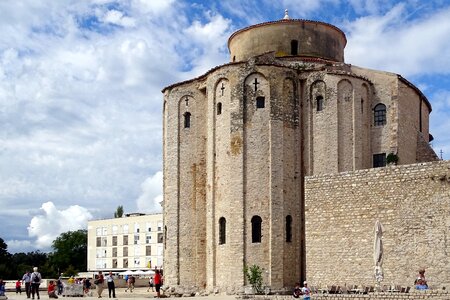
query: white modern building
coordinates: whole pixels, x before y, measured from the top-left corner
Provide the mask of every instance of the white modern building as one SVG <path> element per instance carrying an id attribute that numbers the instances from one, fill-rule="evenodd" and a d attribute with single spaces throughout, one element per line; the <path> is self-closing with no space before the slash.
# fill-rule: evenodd
<path id="1" fill-rule="evenodd" d="M 133 214 L 126 214 L 125 217 L 90 221 L 88 223 L 88 244 L 87 265 L 88 271 L 104 271 L 143 270 L 163 267 L 164 238 L 163 235 L 163 214 L 147 214 L 135 213 Z"/>

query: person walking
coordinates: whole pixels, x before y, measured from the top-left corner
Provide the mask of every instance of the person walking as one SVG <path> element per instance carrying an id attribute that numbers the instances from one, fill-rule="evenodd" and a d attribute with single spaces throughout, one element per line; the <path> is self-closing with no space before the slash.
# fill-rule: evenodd
<path id="1" fill-rule="evenodd" d="M 22 278 L 22 282 L 25 283 L 25 291 L 28 299 L 31 295 L 31 275 L 29 271 L 26 271 Z"/>
<path id="2" fill-rule="evenodd" d="M 303 282 L 304 287 L 301 290 L 303 295 L 303 299 L 306 300 L 310 300 L 311 296 L 310 297 L 311 292 L 310 287 L 309 289 L 308 285 L 306 281 Z"/>
<path id="3" fill-rule="evenodd" d="M 110 270 L 109 275 L 106 276 L 107 286 L 108 288 L 109 298 L 111 298 L 111 293 L 113 296 L 113 298 L 116 298 L 115 291 L 115 287 L 113 275 L 111 271 Z"/>
<path id="4" fill-rule="evenodd" d="M 160 298 L 160 290 L 162 282 L 161 277 L 160 271 L 159 270 L 155 270 L 155 275 L 153 280 L 154 282 L 157 295 L 155 296 L 158 298 Z"/>
<path id="5" fill-rule="evenodd" d="M 42 279 L 41 275 L 38 271 L 38 268 L 36 267 L 33 268 L 33 272 L 31 275 L 31 291 L 32 299 L 35 299 L 35 294 L 37 297 L 37 299 L 40 299 L 39 291 L 39 287 Z"/>
<path id="6" fill-rule="evenodd" d="M 57 281 L 57 294 L 60 295 L 63 293 L 63 288 L 62 273 L 61 273 Z"/>
<path id="7" fill-rule="evenodd" d="M 150 288 L 153 293 L 154 291 L 154 286 L 153 277 L 151 276 L 149 280 L 149 289 L 146 291 L 149 292 Z"/>
<path id="8" fill-rule="evenodd" d="M 96 284 L 97 288 L 98 298 L 102 298 L 101 294 L 102 294 L 104 287 L 104 277 L 101 270 L 100 272 L 99 270 L 99 274 L 98 274 L 94 283 Z"/>

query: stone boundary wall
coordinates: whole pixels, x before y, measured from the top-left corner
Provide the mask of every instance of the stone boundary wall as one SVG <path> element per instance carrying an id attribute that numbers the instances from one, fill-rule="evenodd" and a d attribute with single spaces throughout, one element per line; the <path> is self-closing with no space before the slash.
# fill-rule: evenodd
<path id="1" fill-rule="evenodd" d="M 448 290 L 450 285 L 450 160 L 354 171 L 335 174 L 305 177 L 306 253 L 307 279 L 309 284 L 317 286 L 332 285 L 375 285 L 374 274 L 374 225 L 376 220 L 380 221 L 384 228 L 383 235 L 383 261 L 384 279 L 381 285 L 413 285 L 418 269 L 423 267 L 430 287 L 435 290 L 441 290 L 444 286 Z"/>
<path id="2" fill-rule="evenodd" d="M 310 299 L 325 300 L 367 300 L 371 299 L 384 300 L 428 300 L 450 300 L 450 293 L 446 291 L 439 291 L 429 290 L 427 291 L 416 291 L 408 293 L 372 293 L 363 295 L 361 294 L 312 294 Z M 271 295 L 267 296 L 259 295 L 253 296 L 247 296 L 237 297 L 237 299 L 244 299 L 267 300 L 291 300 L 296 299 L 292 296 L 284 295 Z M 302 299 L 301 297 L 297 299 Z"/>

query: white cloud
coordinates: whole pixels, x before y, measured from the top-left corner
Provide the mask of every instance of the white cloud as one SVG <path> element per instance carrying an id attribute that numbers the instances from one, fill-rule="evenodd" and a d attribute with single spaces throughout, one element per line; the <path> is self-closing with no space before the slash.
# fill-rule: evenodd
<path id="1" fill-rule="evenodd" d="M 163 199 L 162 193 L 163 175 L 161 171 L 158 171 L 152 176 L 146 179 L 141 185 L 142 192 L 137 201 L 137 205 L 139 212 L 154 213 L 161 212 L 162 208 L 160 203 Z"/>
<path id="2" fill-rule="evenodd" d="M 87 228 L 87 221 L 93 218 L 92 214 L 85 208 L 78 205 L 72 205 L 65 209 L 59 210 L 57 208 L 52 202 L 47 202 L 42 204 L 41 209 L 41 214 L 37 215 L 32 218 L 28 227 L 28 232 L 29 236 L 36 239 L 35 245 L 39 249 L 49 249 L 53 241 L 62 233 L 69 231 L 73 231 Z"/>
<path id="3" fill-rule="evenodd" d="M 122 26 L 125 27 L 131 27 L 135 26 L 136 21 L 132 18 L 125 16 L 124 15 L 121 11 L 115 10 L 110 10 L 104 15 L 102 19 L 104 22 Z"/>
<path id="4" fill-rule="evenodd" d="M 450 74 L 450 52 L 446 50 L 450 48 L 450 21 L 450 8 L 443 9 L 413 20 L 409 19 L 410 15 L 404 4 L 397 4 L 384 15 L 363 17 L 345 25 L 347 29 L 348 45 L 346 51 L 346 62 L 362 66 L 399 73 L 405 76 L 409 76 L 421 74 Z"/>
<path id="5" fill-rule="evenodd" d="M 25 253 L 30 252 L 35 250 L 35 248 L 31 241 L 27 240 L 8 240 L 4 242 L 8 245 L 8 249 L 7 249 L 9 253 L 14 253 L 23 252 Z"/>

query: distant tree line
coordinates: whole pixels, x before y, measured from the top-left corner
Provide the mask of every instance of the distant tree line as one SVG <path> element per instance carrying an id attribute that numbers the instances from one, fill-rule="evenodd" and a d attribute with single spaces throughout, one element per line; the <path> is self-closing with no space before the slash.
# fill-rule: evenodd
<path id="1" fill-rule="evenodd" d="M 58 278 L 60 273 L 64 273 L 64 276 L 71 276 L 83 271 L 87 270 L 87 230 L 80 230 L 76 231 L 71 231 L 63 233 L 52 242 L 52 252 L 48 253 L 44 253 L 39 251 L 35 251 L 26 253 L 21 252 L 12 254 L 8 252 L 7 245 L 0 236 L 0 278 L 7 280 L 14 280 L 21 279 L 23 275 L 26 271 L 31 271 L 34 266 L 38 267 L 40 272 L 44 278 Z"/>

